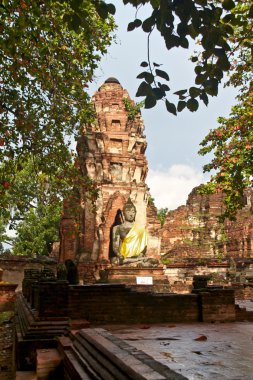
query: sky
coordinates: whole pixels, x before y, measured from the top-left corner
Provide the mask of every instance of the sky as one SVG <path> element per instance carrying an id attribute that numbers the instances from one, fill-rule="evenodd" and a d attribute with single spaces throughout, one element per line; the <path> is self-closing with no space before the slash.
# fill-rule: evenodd
<path id="1" fill-rule="evenodd" d="M 142 114 L 148 146 L 146 153 L 149 166 L 149 173 L 146 181 L 150 189 L 151 196 L 155 199 L 155 203 L 158 208 L 166 207 L 170 210 L 186 203 L 188 195 L 194 187 L 206 182 L 209 178 L 208 174 L 203 174 L 202 168 L 211 156 L 202 157 L 198 155 L 199 144 L 209 131 L 217 126 L 217 117 L 222 116 L 228 116 L 231 107 L 235 102 L 236 90 L 232 88 L 221 88 L 217 97 L 210 97 L 208 108 L 202 103 L 196 113 L 185 110 L 177 116 L 168 113 L 163 102 L 148 110 L 142 110 Z M 147 35 L 139 28 L 131 32 L 127 32 L 127 24 L 134 19 L 136 9 L 129 5 L 124 6 L 121 1 L 111 0 L 116 6 L 116 22 L 118 26 L 116 41 L 109 49 L 107 54 L 103 57 L 99 68 L 96 72 L 96 77 L 89 88 L 91 96 L 108 77 L 116 77 L 134 101 L 140 102 L 143 98 L 136 98 L 135 95 L 141 80 L 135 78 L 144 69 L 139 66 L 141 62 L 147 60 Z M 168 52 L 161 37 L 157 34 L 151 35 L 151 60 L 162 65 L 161 69 L 167 71 L 170 77 L 169 85 L 172 90 L 168 94 L 194 85 L 194 66 L 189 60 L 194 50 L 194 45 L 188 50 L 180 48 Z M 147 10 L 137 18 L 145 19 L 145 15 L 149 14 Z M 171 95 L 170 101 L 177 100 L 176 96 Z"/>

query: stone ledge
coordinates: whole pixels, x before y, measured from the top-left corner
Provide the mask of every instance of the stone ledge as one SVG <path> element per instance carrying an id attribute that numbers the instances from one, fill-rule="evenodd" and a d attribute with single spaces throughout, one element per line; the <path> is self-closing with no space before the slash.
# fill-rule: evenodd
<path id="1" fill-rule="evenodd" d="M 59 348 L 63 356 L 64 368 L 66 378 L 74 378 L 77 380 L 91 377 L 95 379 L 128 380 L 163 380 L 167 379 L 172 380 L 182 380 L 187 378 L 171 370 L 166 366 L 156 361 L 151 357 L 143 352 L 131 346 L 127 343 L 105 330 L 100 328 L 93 329 L 84 329 L 72 336 L 72 340 L 65 337 L 59 338 Z"/>

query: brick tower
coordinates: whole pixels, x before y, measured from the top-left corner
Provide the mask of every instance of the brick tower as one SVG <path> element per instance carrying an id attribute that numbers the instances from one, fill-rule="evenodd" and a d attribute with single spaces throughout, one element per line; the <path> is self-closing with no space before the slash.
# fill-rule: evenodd
<path id="1" fill-rule="evenodd" d="M 62 234 L 60 260 L 63 261 L 68 258 L 74 259 L 78 255 L 82 261 L 90 260 L 94 261 L 109 260 L 111 253 L 110 239 L 112 227 L 120 223 L 121 211 L 129 196 L 137 209 L 136 221 L 139 225 L 147 227 L 148 231 L 153 231 L 153 225 L 149 228 L 147 220 L 147 209 L 149 197 L 149 192 L 145 181 L 148 169 L 145 154 L 147 143 L 143 133 L 144 127 L 140 112 L 134 118 L 126 110 L 124 99 L 128 99 L 134 107 L 134 103 L 130 98 L 126 90 L 124 90 L 118 80 L 114 78 L 108 78 L 95 94 L 92 99 L 97 117 L 94 124 L 85 126 L 81 137 L 77 145 L 81 174 L 90 176 L 98 191 L 98 196 L 95 209 L 87 199 L 82 203 L 81 230 L 78 240 L 65 233 L 71 223 L 71 218 L 66 211 L 61 224 Z M 159 251 L 159 239 L 154 234 L 149 236 L 147 256 L 158 257 Z"/>

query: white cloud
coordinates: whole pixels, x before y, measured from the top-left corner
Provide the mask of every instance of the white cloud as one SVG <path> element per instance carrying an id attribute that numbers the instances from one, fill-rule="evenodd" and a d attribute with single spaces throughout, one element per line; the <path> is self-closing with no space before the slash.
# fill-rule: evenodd
<path id="1" fill-rule="evenodd" d="M 206 182 L 207 179 L 202 172 L 190 166 L 186 165 L 177 164 L 165 169 L 158 169 L 154 170 L 150 169 L 148 175 L 147 179 L 147 183 L 150 189 L 151 196 L 155 199 L 155 204 L 157 208 L 168 207 L 169 210 L 174 209 L 181 205 L 185 204 L 188 196 L 192 189 L 202 183 Z"/>

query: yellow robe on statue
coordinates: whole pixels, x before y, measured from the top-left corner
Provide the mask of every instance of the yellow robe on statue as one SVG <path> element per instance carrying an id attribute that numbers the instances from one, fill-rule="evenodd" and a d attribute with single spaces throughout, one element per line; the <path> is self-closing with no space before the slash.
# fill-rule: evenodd
<path id="1" fill-rule="evenodd" d="M 147 245 L 147 233 L 145 229 L 134 224 L 124 239 L 121 246 L 120 253 L 123 257 L 127 257 L 138 256 L 143 252 Z"/>

